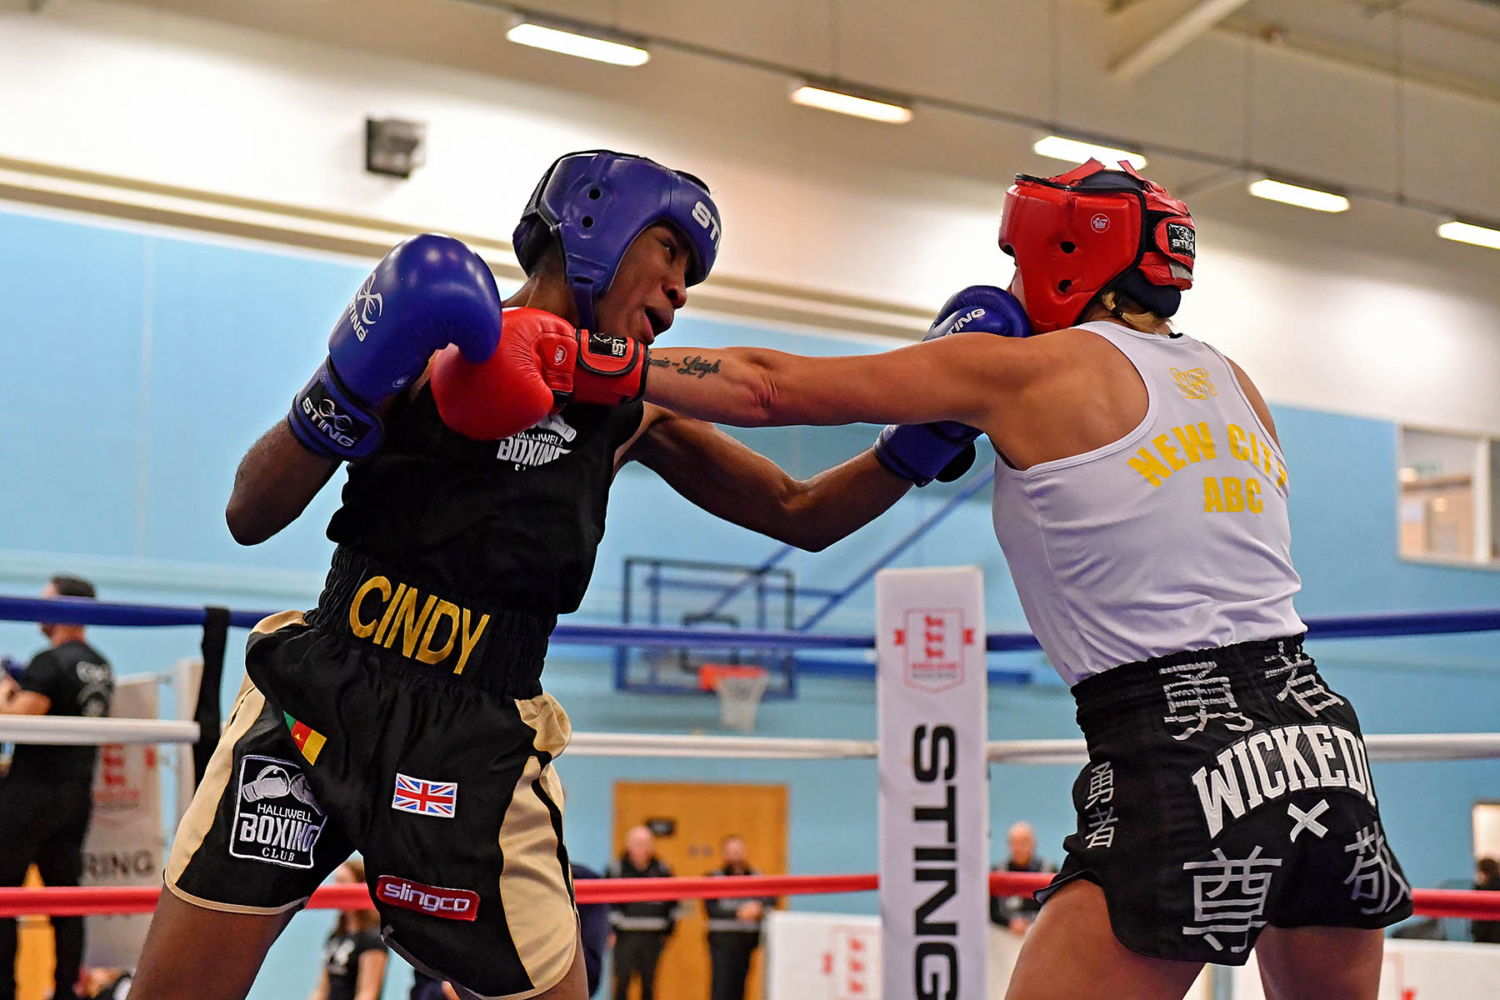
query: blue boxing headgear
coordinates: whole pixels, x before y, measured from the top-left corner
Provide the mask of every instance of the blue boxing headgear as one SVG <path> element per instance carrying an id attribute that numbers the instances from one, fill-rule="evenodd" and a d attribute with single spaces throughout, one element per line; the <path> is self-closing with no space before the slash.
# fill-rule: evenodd
<path id="1" fill-rule="evenodd" d="M 513 235 L 513 247 L 525 272 L 532 273 L 555 236 L 563 256 L 566 277 L 577 303 L 579 328 L 595 329 L 595 303 L 609 289 L 628 247 L 644 230 L 657 223 L 670 223 L 685 236 L 692 250 L 687 276 L 688 286 L 704 281 L 712 269 L 721 233 L 719 214 L 705 184 L 689 173 L 673 170 L 644 157 L 601 150 L 570 153 L 554 162 L 536 187 Z"/>

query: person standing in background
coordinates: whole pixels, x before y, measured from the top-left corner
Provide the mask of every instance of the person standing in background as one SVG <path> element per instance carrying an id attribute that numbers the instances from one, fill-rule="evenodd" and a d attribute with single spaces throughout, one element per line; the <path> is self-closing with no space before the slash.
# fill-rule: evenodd
<path id="1" fill-rule="evenodd" d="M 704 900 L 707 919 L 707 935 L 711 966 L 711 1000 L 743 1000 L 753 955 L 760 942 L 760 931 L 766 909 L 775 905 L 775 897 L 733 897 Z M 737 835 L 729 835 L 720 847 L 724 865 L 711 876 L 744 876 L 761 874 L 748 864 L 746 843 Z"/>
<path id="2" fill-rule="evenodd" d="M 380 913 L 370 908 L 341 910 L 333 933 L 325 945 L 322 956 L 323 965 L 318 982 L 310 995 L 310 1000 L 380 1000 L 387 961 L 387 947 L 380 936 Z M 367 879 L 362 859 L 352 858 L 335 871 L 334 881 L 339 884 L 363 884 Z"/>
<path id="3" fill-rule="evenodd" d="M 0 887 L 21 886 L 28 867 L 35 862 L 46 886 L 78 886 L 82 872 L 82 850 L 92 813 L 92 786 L 98 747 L 18 745 L 0 789 Z M 102 717 L 108 714 L 115 688 L 110 663 L 86 642 L 84 625 L 43 623 L 39 627 L 51 645 L 32 659 L 18 679 L 0 674 L 0 714 Z M 75 1000 L 84 946 L 83 917 L 51 917 L 56 952 L 54 1000 Z M 0 919 L 0 1000 L 14 1000 L 17 927 L 15 919 Z M 88 581 L 70 576 L 55 576 L 45 585 L 41 596 L 93 599 L 96 591 Z"/>
<path id="4" fill-rule="evenodd" d="M 613 1000 L 626 1000 L 631 979 L 637 975 L 641 979 L 640 1000 L 653 1000 L 657 965 L 676 920 L 676 903 L 671 901 L 614 903 L 608 919 L 614 935 Z M 645 825 L 637 825 L 627 832 L 625 850 L 611 876 L 621 878 L 670 878 L 673 873 L 654 853 L 654 835 Z"/>
<path id="5" fill-rule="evenodd" d="M 1475 890 L 1500 891 L 1500 862 L 1493 858 L 1487 857 L 1479 860 L 1476 866 Z M 1490 920 L 1473 920 L 1471 924 L 1471 939 L 1477 943 L 1500 944 L 1500 921 Z"/>
<path id="6" fill-rule="evenodd" d="M 1023 821 L 1012 824 L 1007 835 L 1009 856 L 1003 868 L 994 869 L 1012 872 L 1037 872 L 1056 873 L 1056 866 L 1035 854 L 1036 836 L 1032 825 Z M 1019 937 L 1024 936 L 1041 909 L 1041 905 L 1030 894 L 1002 897 L 994 896 L 990 897 L 990 914 L 992 924 L 1006 928 Z"/>

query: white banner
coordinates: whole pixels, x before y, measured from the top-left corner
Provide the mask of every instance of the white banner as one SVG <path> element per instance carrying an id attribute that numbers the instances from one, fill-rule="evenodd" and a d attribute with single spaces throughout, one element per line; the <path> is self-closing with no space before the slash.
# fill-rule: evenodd
<path id="1" fill-rule="evenodd" d="M 155 744 L 103 744 L 100 749 L 94 784 L 92 821 L 84 849 L 83 885 L 161 885 L 163 836 L 161 814 L 160 753 Z M 88 916 L 85 964 L 92 967 L 135 968 L 150 920 L 151 914 Z M 125 718 L 157 718 L 158 679 L 152 674 L 118 679 L 110 715 Z"/>
<path id="2" fill-rule="evenodd" d="M 886 1000 L 953 1000 L 984 995 L 986 976 L 988 821 L 986 661 L 982 573 L 975 567 L 881 571 L 876 578 L 879 746 L 880 905 L 883 925 L 883 994 Z"/>

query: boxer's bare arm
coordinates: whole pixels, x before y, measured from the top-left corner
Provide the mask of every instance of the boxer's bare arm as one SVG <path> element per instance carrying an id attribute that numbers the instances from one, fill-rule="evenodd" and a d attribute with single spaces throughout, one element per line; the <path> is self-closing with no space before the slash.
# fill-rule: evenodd
<path id="1" fill-rule="evenodd" d="M 652 351 L 647 400 L 700 418 L 737 426 L 820 425 L 851 423 L 921 423 L 952 418 L 982 428 L 1003 396 L 1020 387 L 1036 364 L 1028 341 L 978 334 L 959 334 L 878 354 L 838 357 L 807 357 L 758 348 L 658 348 Z"/>
<path id="2" fill-rule="evenodd" d="M 340 464 L 338 460 L 313 454 L 298 442 L 284 421 L 280 421 L 262 436 L 249 450 L 238 467 L 232 492 L 226 508 L 226 520 L 233 538 L 242 545 L 255 545 L 267 540 L 298 517 Z"/>
<path id="3" fill-rule="evenodd" d="M 641 431 L 624 451 L 624 460 L 636 460 L 657 473 L 682 496 L 705 510 L 730 522 L 814 552 L 836 542 L 884 512 L 912 487 L 910 483 L 886 471 L 870 450 L 804 481 L 794 480 L 775 464 L 712 425 L 648 404 Z"/>

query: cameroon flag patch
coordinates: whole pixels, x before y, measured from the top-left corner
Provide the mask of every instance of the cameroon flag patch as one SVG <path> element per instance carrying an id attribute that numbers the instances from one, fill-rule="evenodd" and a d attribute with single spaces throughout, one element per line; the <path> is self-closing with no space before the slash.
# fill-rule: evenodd
<path id="1" fill-rule="evenodd" d="M 283 713 L 285 721 L 289 728 L 293 739 L 299 750 L 309 763 L 315 763 L 326 741 L 327 737 L 297 720 L 287 713 Z"/>

